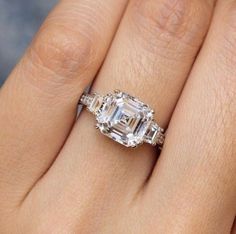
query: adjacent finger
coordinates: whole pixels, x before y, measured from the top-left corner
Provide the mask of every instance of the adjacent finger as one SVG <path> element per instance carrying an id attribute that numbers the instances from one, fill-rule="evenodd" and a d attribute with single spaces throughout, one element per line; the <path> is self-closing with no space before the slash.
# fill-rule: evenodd
<path id="1" fill-rule="evenodd" d="M 75 119 L 78 99 L 85 88 L 92 80 L 97 72 L 104 58 L 126 5 L 127 0 L 112 1 L 90 0 L 69 0 L 60 2 L 45 22 L 24 57 L 17 66 L 0 92 L 0 178 L 0 195 L 9 197 L 8 201 L 12 203 L 11 198 L 20 199 L 45 172 L 50 166 L 63 144 L 70 130 Z"/>
<path id="2" fill-rule="evenodd" d="M 148 186 L 146 198 L 148 203 L 152 204 L 153 208 L 152 213 L 156 208 L 160 211 L 158 215 L 166 222 L 157 228 L 166 228 L 164 233 L 230 233 L 236 213 L 236 180 L 235 176 L 236 168 L 236 73 L 235 65 L 236 59 L 236 1 L 218 1 L 217 8 L 207 40 L 195 65 L 173 117 L 169 129 L 165 147 Z"/>

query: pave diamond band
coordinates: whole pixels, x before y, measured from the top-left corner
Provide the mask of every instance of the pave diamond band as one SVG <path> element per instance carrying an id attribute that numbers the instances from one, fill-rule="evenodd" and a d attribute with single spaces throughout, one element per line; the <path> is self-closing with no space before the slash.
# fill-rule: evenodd
<path id="1" fill-rule="evenodd" d="M 148 143 L 154 146 L 158 145 L 161 147 L 164 143 L 165 136 L 164 135 L 164 130 L 155 122 L 154 117 L 154 111 L 147 105 L 143 103 L 136 98 L 126 93 L 119 91 L 114 92 L 103 96 L 98 94 L 83 94 L 80 100 L 80 104 L 86 106 L 89 111 L 95 115 L 97 122 L 97 128 L 105 135 L 117 142 L 127 147 L 136 147 L 144 143 Z"/>

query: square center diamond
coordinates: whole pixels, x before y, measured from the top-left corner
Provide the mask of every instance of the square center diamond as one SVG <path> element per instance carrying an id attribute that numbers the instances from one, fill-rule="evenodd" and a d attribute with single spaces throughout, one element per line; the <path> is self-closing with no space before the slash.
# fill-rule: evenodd
<path id="1" fill-rule="evenodd" d="M 117 92 L 106 96 L 104 98 L 103 104 L 97 115 L 98 127 L 102 133 L 111 138 L 117 142 L 128 147 L 135 147 L 144 142 L 144 136 L 150 124 L 153 119 L 153 112 L 148 106 L 141 102 L 137 99 L 125 93 L 121 92 Z"/>

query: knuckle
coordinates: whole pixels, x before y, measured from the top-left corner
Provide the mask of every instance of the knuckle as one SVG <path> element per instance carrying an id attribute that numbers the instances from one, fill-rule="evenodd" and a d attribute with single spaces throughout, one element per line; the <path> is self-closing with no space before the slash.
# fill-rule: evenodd
<path id="1" fill-rule="evenodd" d="M 45 25 L 41 30 L 36 40 L 32 44 L 32 45 L 28 51 L 27 56 L 33 66 L 31 68 L 38 70 L 45 74 L 50 81 L 55 82 L 60 84 L 63 83 L 73 82 L 75 80 L 79 77 L 84 77 L 82 76 L 88 69 L 88 68 L 94 65 L 96 61 L 95 56 L 96 51 L 94 46 L 93 39 L 85 33 L 80 32 L 76 32 L 64 26 Z"/>
<path id="2" fill-rule="evenodd" d="M 144 31 L 143 36 L 147 35 L 154 34 L 160 38 L 161 37 L 163 41 L 170 42 L 173 38 L 184 41 L 187 45 L 192 43 L 195 46 L 199 44 L 199 42 L 205 34 L 205 30 L 202 29 L 207 28 L 206 19 L 209 21 L 212 6 L 209 6 L 209 1 L 203 2 L 205 1 L 201 1 L 177 0 L 163 0 L 159 1 L 151 0 L 137 0 L 133 5 L 133 16 L 135 24 L 140 31 Z M 197 42 L 195 40 L 197 37 Z"/>
<path id="3" fill-rule="evenodd" d="M 68 75 L 73 74 L 79 71 L 84 71 L 92 62 L 92 57 L 93 49 L 91 39 L 85 35 L 81 34 L 77 34 L 63 27 L 64 28 L 56 27 L 58 28 L 46 30 L 46 32 L 41 34 L 41 37 L 34 46 L 34 49 L 37 54 L 42 62 L 45 62 L 45 66 L 48 66 L 52 70 L 62 74 L 65 73 Z"/>

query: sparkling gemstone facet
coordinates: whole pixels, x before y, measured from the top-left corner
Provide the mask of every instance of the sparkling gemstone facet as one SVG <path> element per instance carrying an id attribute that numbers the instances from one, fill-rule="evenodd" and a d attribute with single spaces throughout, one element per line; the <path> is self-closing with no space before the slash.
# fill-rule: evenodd
<path id="1" fill-rule="evenodd" d="M 165 139 L 161 138 L 162 131 L 160 127 L 153 121 L 149 126 L 146 133 L 145 138 L 145 142 L 150 143 L 148 144 L 157 145 L 155 144 L 160 143 L 162 144 L 162 142 L 157 142 L 160 141 L 164 140 Z"/>
<path id="2" fill-rule="evenodd" d="M 138 145 L 144 143 L 145 135 L 149 127 L 153 120 L 153 111 L 148 106 L 141 102 L 137 99 L 125 93 L 121 92 L 117 92 L 113 94 L 109 94 L 103 97 L 103 103 L 98 111 L 97 110 L 96 116 L 98 123 L 98 127 L 102 133 L 111 138 L 117 142 L 128 147 L 135 147 Z"/>
<path id="3" fill-rule="evenodd" d="M 90 105 L 87 105 L 90 112 L 95 113 L 93 114 L 97 114 L 97 113 L 100 109 L 103 103 L 103 97 L 99 95 L 94 95 L 92 98 L 92 99 L 89 104 Z"/>

